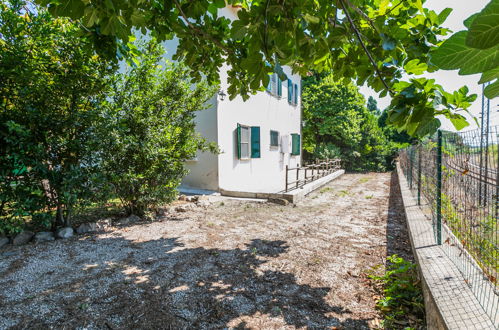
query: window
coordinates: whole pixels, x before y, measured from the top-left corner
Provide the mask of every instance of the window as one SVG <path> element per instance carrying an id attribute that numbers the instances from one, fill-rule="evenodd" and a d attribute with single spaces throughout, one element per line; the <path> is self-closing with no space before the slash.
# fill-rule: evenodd
<path id="1" fill-rule="evenodd" d="M 279 133 L 280 132 L 271 130 L 270 133 L 270 146 L 273 147 L 278 147 L 279 145 Z"/>
<path id="2" fill-rule="evenodd" d="M 291 156 L 292 155 L 300 155 L 300 135 L 298 134 L 291 134 L 292 140 Z"/>
<path id="3" fill-rule="evenodd" d="M 249 159 L 250 152 L 249 147 L 250 149 L 250 127 L 241 125 L 238 125 L 237 129 L 238 149 L 238 158 L 241 159 Z"/>
<path id="4" fill-rule="evenodd" d="M 277 78 L 277 95 L 279 98 L 282 97 L 282 81 L 279 77 L 278 75 Z"/>
<path id="5" fill-rule="evenodd" d="M 288 102 L 291 103 L 292 103 L 293 99 L 293 83 L 291 79 L 289 77 L 288 79 Z"/>
<path id="6" fill-rule="evenodd" d="M 260 158 L 260 127 L 251 127 L 238 124 L 237 131 L 237 155 L 239 159 Z"/>

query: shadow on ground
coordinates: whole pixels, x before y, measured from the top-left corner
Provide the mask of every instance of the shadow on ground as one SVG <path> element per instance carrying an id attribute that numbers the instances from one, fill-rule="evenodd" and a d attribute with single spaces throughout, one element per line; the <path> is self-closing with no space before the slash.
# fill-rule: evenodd
<path id="1" fill-rule="evenodd" d="M 339 306 L 332 306 L 324 300 L 331 288 L 298 284 L 294 274 L 265 268 L 265 263 L 289 249 L 285 241 L 254 239 L 243 248 L 229 249 L 184 248 L 177 237 L 136 243 L 119 237 L 98 239 L 94 242 L 76 241 L 79 249 L 92 249 L 92 245 L 108 246 L 104 256 L 100 256 L 98 265 L 84 259 L 72 261 L 80 267 L 72 278 L 63 279 L 66 270 L 51 269 L 49 276 L 57 283 L 31 297 L 9 304 L 0 317 L 19 318 L 16 328 L 75 327 L 114 329 L 119 328 L 165 329 L 224 328 L 228 326 L 239 329 L 248 328 L 244 316 L 263 317 L 266 325 L 272 324 L 274 317 L 276 326 L 281 328 L 283 323 L 291 327 L 330 328 L 336 326 L 346 329 L 368 329 L 367 320 L 348 319 L 348 311 Z M 37 306 L 44 305 L 46 309 L 33 308 L 31 312 L 15 315 L 31 305 Z M 328 314 L 332 313 L 345 316 L 342 322 Z"/>
<path id="2" fill-rule="evenodd" d="M 406 220 L 400 188 L 398 181 L 397 172 L 393 171 L 391 174 L 390 183 L 390 188 L 386 234 L 387 245 L 386 249 L 388 257 L 394 254 L 402 257 L 407 260 L 414 262 L 414 259 L 412 254 Z"/>

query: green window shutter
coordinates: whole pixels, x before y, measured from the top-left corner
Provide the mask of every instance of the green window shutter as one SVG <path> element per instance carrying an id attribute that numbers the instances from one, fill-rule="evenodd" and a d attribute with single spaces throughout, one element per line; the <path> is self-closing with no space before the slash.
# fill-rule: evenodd
<path id="1" fill-rule="evenodd" d="M 260 127 L 251 127 L 251 158 L 260 158 Z"/>
<path id="2" fill-rule="evenodd" d="M 293 83 L 289 77 L 288 80 L 288 102 L 291 103 L 292 101 L 293 87 Z"/>
<path id="3" fill-rule="evenodd" d="M 282 82 L 280 78 L 278 76 L 277 78 L 277 93 L 278 97 L 281 97 L 282 95 Z"/>
<path id="4" fill-rule="evenodd" d="M 291 154 L 294 155 L 300 155 L 300 135 L 298 134 L 291 134 L 292 138 L 292 147 Z"/>
<path id="5" fill-rule="evenodd" d="M 296 84 L 294 84 L 294 104 L 298 104 L 298 85 Z"/>
<path id="6" fill-rule="evenodd" d="M 237 142 L 237 155 L 238 159 L 241 159 L 241 128 L 240 124 L 237 124 L 236 135 L 237 139 L 236 144 Z"/>

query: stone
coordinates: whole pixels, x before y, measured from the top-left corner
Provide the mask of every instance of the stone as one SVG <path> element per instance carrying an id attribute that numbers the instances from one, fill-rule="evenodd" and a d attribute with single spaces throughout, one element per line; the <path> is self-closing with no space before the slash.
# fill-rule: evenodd
<path id="1" fill-rule="evenodd" d="M 56 237 L 58 238 L 65 239 L 69 238 L 73 236 L 74 232 L 73 228 L 69 227 L 64 227 L 66 228 L 59 228 L 56 232 Z"/>
<path id="2" fill-rule="evenodd" d="M 199 196 L 195 196 L 197 197 L 197 201 L 209 201 L 209 196 L 207 195 L 197 195 Z"/>
<path id="3" fill-rule="evenodd" d="M 27 243 L 31 240 L 34 235 L 34 233 L 30 231 L 24 231 L 20 233 L 16 235 L 16 236 L 13 240 L 13 244 L 16 245 L 22 245 Z"/>
<path id="4" fill-rule="evenodd" d="M 133 214 L 125 218 L 118 220 L 118 224 L 121 225 L 127 225 L 132 224 L 141 220 L 141 218 L 136 215 L 133 215 Z"/>
<path id="5" fill-rule="evenodd" d="M 35 234 L 34 238 L 34 242 L 37 243 L 43 242 L 54 241 L 55 240 L 54 233 L 50 232 L 39 232 Z"/>
<path id="6" fill-rule="evenodd" d="M 178 212 L 186 212 L 192 209 L 193 207 L 193 205 L 191 204 L 182 204 L 184 205 L 180 205 L 175 208 L 175 211 Z"/>
<path id="7" fill-rule="evenodd" d="M 0 236 L 0 248 L 8 244 L 9 242 L 9 238 L 8 238 L 4 236 Z"/>
<path id="8" fill-rule="evenodd" d="M 186 201 L 187 197 L 186 195 L 180 195 L 178 198 L 179 201 Z"/>
<path id="9" fill-rule="evenodd" d="M 197 202 L 197 206 L 203 207 L 207 207 L 211 205 L 211 203 L 207 200 L 202 200 Z"/>
<path id="10" fill-rule="evenodd" d="M 97 229 L 97 224 L 95 223 L 82 223 L 76 230 L 76 232 L 79 234 L 83 234 L 91 232 L 95 232 Z"/>
<path id="11" fill-rule="evenodd" d="M 105 230 L 107 228 L 112 226 L 112 219 L 103 219 L 98 221 L 97 222 L 96 224 L 97 230 Z"/>
<path id="12" fill-rule="evenodd" d="M 281 198 L 269 198 L 268 200 L 269 202 L 277 204 L 286 206 L 287 205 L 289 204 L 289 201 L 285 199 Z"/>

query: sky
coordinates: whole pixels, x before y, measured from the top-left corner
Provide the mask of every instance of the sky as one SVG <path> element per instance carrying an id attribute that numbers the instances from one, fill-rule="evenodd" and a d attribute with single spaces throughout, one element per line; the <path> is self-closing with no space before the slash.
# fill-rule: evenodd
<path id="1" fill-rule="evenodd" d="M 455 32 L 460 31 L 465 29 L 463 21 L 471 15 L 483 9 L 490 0 L 426 0 L 425 7 L 433 10 L 439 13 L 444 9 L 448 7 L 452 8 L 453 10 L 443 25 Z M 475 93 L 479 96 L 469 109 L 472 114 L 479 120 L 479 115 L 481 110 L 482 94 L 482 87 L 477 83 L 481 75 L 473 75 L 461 76 L 455 71 L 440 70 L 433 73 L 424 75 L 425 77 L 435 79 L 437 83 L 442 85 L 446 91 L 450 92 L 458 89 L 464 85 L 467 85 L 471 93 Z M 380 99 L 375 92 L 366 86 L 362 86 L 360 91 L 367 97 L 372 96 L 377 100 L 379 109 L 384 109 L 390 104 L 390 97 Z M 490 121 L 491 125 L 499 125 L 499 101 L 497 98 L 490 101 Z M 449 130 L 455 130 L 450 122 L 444 119 L 442 128 Z M 463 129 L 463 131 L 478 128 L 472 118 L 469 126 Z"/>

